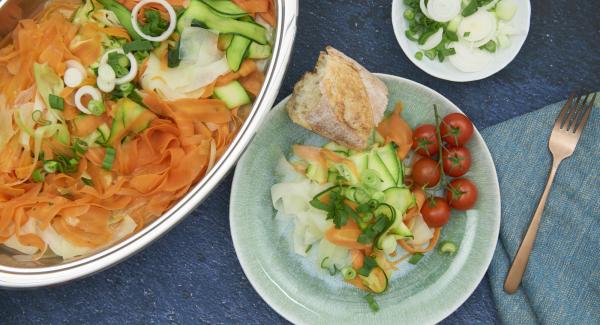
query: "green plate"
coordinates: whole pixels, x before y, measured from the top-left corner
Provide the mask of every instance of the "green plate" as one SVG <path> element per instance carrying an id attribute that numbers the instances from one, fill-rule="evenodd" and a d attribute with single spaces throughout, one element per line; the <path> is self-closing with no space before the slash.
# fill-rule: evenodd
<path id="1" fill-rule="evenodd" d="M 325 139 L 291 122 L 285 109 L 286 98 L 274 108 L 237 165 L 231 193 L 230 210 L 231 233 L 237 254 L 245 274 L 261 297 L 283 317 L 296 324 L 368 324 L 428 324 L 439 322 L 458 308 L 473 292 L 483 277 L 491 261 L 498 237 L 500 221 L 500 196 L 495 168 L 488 149 L 477 130 L 468 146 L 472 153 L 473 165 L 467 176 L 478 185 L 479 197 L 475 208 L 464 213 L 453 212 L 451 220 L 443 229 L 442 238 L 451 240 L 459 244 L 460 248 L 454 257 L 441 256 L 436 252 L 430 252 L 415 266 L 405 263 L 400 264 L 400 270 L 392 277 L 390 286 L 384 294 L 376 296 L 381 311 L 372 313 L 364 299 L 365 293 L 341 282 L 341 277 L 334 278 L 316 272 L 316 261 L 296 255 L 293 251 L 291 235 L 285 235 L 293 227 L 283 225 L 276 219 L 270 196 L 270 189 L 277 181 L 274 171 L 281 154 L 289 156 L 293 144 L 306 144 L 321 145 L 327 143 Z M 434 121 L 432 105 L 437 104 L 441 115 L 460 111 L 458 107 L 437 92 L 415 82 L 395 76 L 377 74 L 388 86 L 390 93 L 388 110 L 392 110 L 396 102 L 401 101 L 404 105 L 403 117 L 413 126 Z"/>

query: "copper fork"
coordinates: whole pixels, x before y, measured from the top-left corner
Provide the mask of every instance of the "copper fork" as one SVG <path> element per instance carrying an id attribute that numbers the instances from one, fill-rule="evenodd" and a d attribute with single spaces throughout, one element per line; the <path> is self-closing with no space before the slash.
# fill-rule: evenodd
<path id="1" fill-rule="evenodd" d="M 561 162 L 566 158 L 572 155 L 580 138 L 591 112 L 596 98 L 595 92 L 590 101 L 588 101 L 590 95 L 575 97 L 573 93 L 567 101 L 556 120 L 550 136 L 548 147 L 553 157 L 553 161 L 546 185 L 539 202 L 528 229 L 510 268 L 504 284 L 504 289 L 507 293 L 512 294 L 516 292 L 522 280 L 523 275 L 526 269 L 538 230 L 542 214 L 554 179 L 558 168 Z"/>

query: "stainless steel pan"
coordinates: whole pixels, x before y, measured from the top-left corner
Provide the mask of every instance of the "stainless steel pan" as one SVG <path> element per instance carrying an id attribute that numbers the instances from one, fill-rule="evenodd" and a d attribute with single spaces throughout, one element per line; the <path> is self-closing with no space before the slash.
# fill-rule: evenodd
<path id="1" fill-rule="evenodd" d="M 123 241 L 74 260 L 66 261 L 59 259 L 47 259 L 37 262 L 21 262 L 14 260 L 8 250 L 0 250 L 0 288 L 30 288 L 51 285 L 66 282 L 98 272 L 124 260 L 142 249 L 163 235 L 184 218 L 214 189 L 235 163 L 249 143 L 276 99 L 290 56 L 296 30 L 296 20 L 298 12 L 298 0 L 276 0 L 277 24 L 275 31 L 273 55 L 268 65 L 264 86 L 257 98 L 253 108 L 241 130 L 224 155 L 211 171 L 174 206 L 158 219 L 130 237 Z M 29 17 L 47 1 L 36 0 L 0 0 L 0 37 L 12 31 L 17 20 L 10 17 L 15 11 L 10 9 L 11 15 L 7 15 L 10 6 L 19 6 L 23 18 Z"/>

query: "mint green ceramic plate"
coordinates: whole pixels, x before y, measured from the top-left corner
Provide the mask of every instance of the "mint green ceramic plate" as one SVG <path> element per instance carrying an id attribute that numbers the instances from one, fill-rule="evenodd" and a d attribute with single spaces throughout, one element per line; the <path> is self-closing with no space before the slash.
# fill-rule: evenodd
<path id="1" fill-rule="evenodd" d="M 365 293 L 342 283 L 341 278 L 318 274 L 314 261 L 297 255 L 293 252 L 291 235 L 285 236 L 285 226 L 275 219 L 275 212 L 271 204 L 270 189 L 277 181 L 274 171 L 281 153 L 289 156 L 292 145 L 298 143 L 322 145 L 326 140 L 292 123 L 285 110 L 286 98 L 274 108 L 237 166 L 232 188 L 230 207 L 230 220 L 232 237 L 238 257 L 246 275 L 256 290 L 269 305 L 289 321 L 302 324 L 430 324 L 440 321 L 459 307 L 472 293 L 485 274 L 493 255 L 498 236 L 500 220 L 500 196 L 495 168 L 489 152 L 478 131 L 468 145 L 473 157 L 473 166 L 467 176 L 478 185 L 479 199 L 475 208 L 465 213 L 454 212 L 450 222 L 443 230 L 441 238 L 451 240 L 461 245 L 456 256 L 450 257 L 441 256 L 436 252 L 429 253 L 415 266 L 405 263 L 400 264 L 401 271 L 394 276 L 387 291 L 376 298 L 380 306 L 380 312 L 372 313 L 363 298 Z M 403 116 L 411 126 L 432 122 L 434 118 L 432 105 L 437 104 L 442 115 L 460 111 L 454 104 L 438 93 L 422 85 L 402 78 L 379 74 L 390 90 L 390 111 L 398 100 L 405 104 Z"/>

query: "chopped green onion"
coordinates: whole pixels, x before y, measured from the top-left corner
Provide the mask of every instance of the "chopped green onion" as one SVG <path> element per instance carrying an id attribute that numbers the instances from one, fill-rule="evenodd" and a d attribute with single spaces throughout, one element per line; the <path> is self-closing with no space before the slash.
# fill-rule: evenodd
<path id="1" fill-rule="evenodd" d="M 441 242 L 438 247 L 439 254 L 442 255 L 446 255 L 451 256 L 455 254 L 457 252 L 458 248 L 457 244 L 451 241 L 447 240 L 442 242 Z"/>
<path id="2" fill-rule="evenodd" d="M 423 56 L 423 52 L 420 51 L 415 53 L 415 58 L 418 60 L 422 60 Z"/>
<path id="3" fill-rule="evenodd" d="M 434 49 L 430 49 L 432 50 L 428 50 L 424 52 L 425 56 L 432 60 L 435 59 L 436 55 L 437 55 L 437 51 Z"/>
<path id="4" fill-rule="evenodd" d="M 411 9 L 406 9 L 404 12 L 404 18 L 406 18 L 408 20 L 413 20 L 415 18 L 415 14 L 413 10 Z"/>
<path id="5" fill-rule="evenodd" d="M 487 42 L 487 43 L 480 47 L 480 48 L 492 53 L 494 53 L 496 50 L 496 42 L 492 40 L 491 40 Z"/>
<path id="6" fill-rule="evenodd" d="M 339 270 L 335 264 L 333 266 L 333 270 L 326 265 L 325 264 L 326 260 L 330 259 L 329 258 L 328 256 L 324 258 L 323 259 L 320 264 L 321 269 L 324 269 L 328 271 L 331 276 L 334 276 Z"/>
<path id="7" fill-rule="evenodd" d="M 44 162 L 43 169 L 48 173 L 54 173 L 58 170 L 59 164 L 58 162 L 51 160 Z"/>
<path id="8" fill-rule="evenodd" d="M 478 5 L 478 0 L 471 0 L 463 9 L 461 13 L 463 17 L 467 17 L 475 13 L 477 10 L 479 6 Z"/>
<path id="9" fill-rule="evenodd" d="M 105 156 L 104 160 L 102 164 L 102 168 L 106 170 L 112 170 L 112 168 L 114 161 L 116 153 L 115 149 L 108 146 L 105 150 Z"/>
<path id="10" fill-rule="evenodd" d="M 81 180 L 85 185 L 89 186 L 93 186 L 93 182 L 92 180 L 88 178 L 82 177 Z"/>
<path id="11" fill-rule="evenodd" d="M 43 182 L 45 179 L 45 175 L 42 173 L 42 169 L 35 169 L 32 174 L 32 178 L 34 182 L 38 182 L 36 183 Z"/>
<path id="12" fill-rule="evenodd" d="M 456 33 L 454 32 L 453 32 L 446 30 L 445 33 L 448 39 L 448 40 L 453 41 L 458 41 L 458 37 Z"/>
<path id="13" fill-rule="evenodd" d="M 470 36 L 471 32 L 468 31 L 464 33 L 463 36 L 463 37 L 467 37 Z"/>
<path id="14" fill-rule="evenodd" d="M 98 116 L 102 115 L 106 110 L 105 106 L 103 102 L 99 100 L 96 100 L 92 99 L 88 104 L 88 109 L 93 115 Z"/>
<path id="15" fill-rule="evenodd" d="M 130 65 L 129 59 L 124 55 L 116 52 L 112 52 L 108 54 L 107 64 L 111 66 L 115 72 L 118 79 L 128 74 L 129 70 L 129 63 Z"/>
<path id="16" fill-rule="evenodd" d="M 370 309 L 374 312 L 380 311 L 379 310 L 380 308 L 378 304 L 375 300 L 373 295 L 371 294 L 369 294 L 364 297 L 364 298 L 367 302 L 369 305 Z"/>
<path id="17" fill-rule="evenodd" d="M 418 35 L 416 33 L 409 29 L 410 30 L 406 30 L 405 35 L 409 40 L 414 41 L 418 41 Z"/>
<path id="18" fill-rule="evenodd" d="M 124 52 L 127 53 L 135 51 L 146 51 L 153 50 L 154 48 L 153 44 L 149 41 L 145 40 L 140 40 L 138 39 L 124 45 L 123 48 Z"/>
<path id="19" fill-rule="evenodd" d="M 64 110 L 64 100 L 62 97 L 54 95 L 55 94 L 49 94 L 49 104 L 51 108 L 62 111 Z"/>
<path id="20" fill-rule="evenodd" d="M 411 258 L 407 261 L 411 264 L 415 265 L 422 259 L 424 255 L 421 253 L 416 253 L 411 256 Z"/>
<path id="21" fill-rule="evenodd" d="M 169 49 L 167 57 L 168 61 L 168 67 L 171 68 L 175 68 L 179 66 L 180 62 L 181 61 L 179 57 L 180 53 L 180 42 L 177 42 L 176 46 L 173 48 Z"/>
<path id="22" fill-rule="evenodd" d="M 50 122 L 46 120 L 43 116 L 43 112 L 39 110 L 34 110 L 32 113 L 32 120 L 36 123 L 42 126 L 45 126 L 50 124 Z"/>
<path id="23" fill-rule="evenodd" d="M 73 151 L 78 154 L 82 155 L 86 153 L 88 149 L 88 143 L 80 139 L 76 139 L 74 144 L 73 147 Z"/>
<path id="24" fill-rule="evenodd" d="M 119 85 L 119 89 L 125 94 L 130 94 L 135 88 L 133 84 L 129 82 L 127 83 L 126 83 Z"/>
<path id="25" fill-rule="evenodd" d="M 351 280 L 355 278 L 357 274 L 353 267 L 344 267 L 341 271 L 342 275 L 345 280 Z"/>

